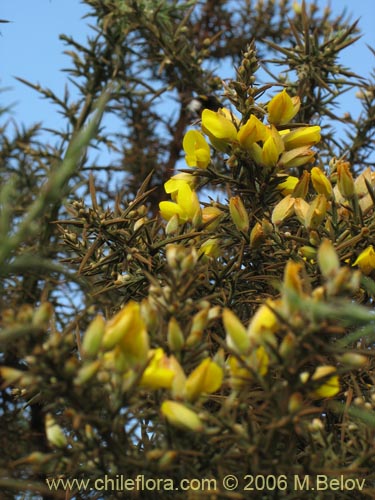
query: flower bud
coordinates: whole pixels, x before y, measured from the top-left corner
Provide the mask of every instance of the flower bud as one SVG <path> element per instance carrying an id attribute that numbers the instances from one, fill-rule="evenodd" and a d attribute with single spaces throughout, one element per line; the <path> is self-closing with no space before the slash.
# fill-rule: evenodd
<path id="1" fill-rule="evenodd" d="M 250 339 L 247 330 L 235 314 L 228 308 L 224 308 L 222 315 L 224 327 L 226 332 L 226 341 L 229 347 L 235 351 L 239 354 L 245 354 L 249 351 L 250 347 Z"/>
<path id="2" fill-rule="evenodd" d="M 168 323 L 168 328 L 167 339 L 168 345 L 172 352 L 180 352 L 184 345 L 185 341 L 183 333 L 179 324 L 173 316 Z"/>
<path id="3" fill-rule="evenodd" d="M 325 379 L 324 383 L 314 390 L 311 394 L 314 398 L 321 399 L 332 397 L 336 395 L 340 390 L 339 378 L 336 372 L 336 367 L 329 365 L 323 365 L 316 368 L 316 369 L 311 378 L 312 381 L 316 381 L 321 379 Z M 329 375 L 334 374 L 331 376 Z"/>
<path id="4" fill-rule="evenodd" d="M 250 232 L 250 247 L 253 248 L 257 248 L 264 242 L 265 238 L 265 236 L 263 228 L 261 223 L 257 222 Z"/>
<path id="5" fill-rule="evenodd" d="M 176 427 L 195 432 L 202 432 L 204 427 L 202 422 L 196 413 L 188 408 L 183 404 L 171 400 L 167 400 L 162 403 L 161 408 L 161 412 L 170 424 Z"/>
<path id="6" fill-rule="evenodd" d="M 186 341 L 186 346 L 192 346 L 199 342 L 202 336 L 205 327 L 206 327 L 208 319 L 208 309 L 203 309 L 194 315 L 189 335 Z"/>
<path id="7" fill-rule="evenodd" d="M 239 196 L 235 196 L 230 198 L 229 203 L 229 209 L 231 217 L 238 230 L 245 233 L 249 230 L 249 219 L 247 211 L 240 197 Z"/>
<path id="8" fill-rule="evenodd" d="M 304 199 L 308 193 L 310 177 L 310 173 L 305 170 L 304 170 L 301 176 L 292 193 L 293 198 L 300 198 Z"/>
<path id="9" fill-rule="evenodd" d="M 98 371 L 101 366 L 101 362 L 100 360 L 97 360 L 90 362 L 83 364 L 83 365 L 79 370 L 74 380 L 74 384 L 79 386 L 83 385 L 93 378 Z"/>
<path id="10" fill-rule="evenodd" d="M 323 221 L 325 217 L 327 208 L 327 200 L 325 196 L 320 193 L 313 201 L 310 205 L 306 215 L 305 222 L 305 227 L 308 229 L 317 229 Z"/>
<path id="11" fill-rule="evenodd" d="M 105 327 L 105 320 L 101 315 L 97 315 L 90 324 L 84 334 L 82 344 L 82 356 L 85 358 L 94 358 L 97 354 L 101 346 L 101 343 L 104 335 Z"/>
<path id="12" fill-rule="evenodd" d="M 290 195 L 285 196 L 273 209 L 272 214 L 271 220 L 274 225 L 280 225 L 284 220 L 293 215 L 294 211 L 294 205 L 295 199 Z"/>
<path id="13" fill-rule="evenodd" d="M 334 276 L 340 268 L 340 262 L 336 252 L 331 241 L 325 238 L 319 247 L 318 252 L 318 263 L 323 276 L 327 279 Z"/>
<path id="14" fill-rule="evenodd" d="M 53 307 L 51 303 L 47 302 L 43 302 L 33 314 L 32 320 L 32 324 L 38 327 L 42 328 L 47 326 L 52 316 L 53 312 Z"/>
<path id="15" fill-rule="evenodd" d="M 301 393 L 297 392 L 291 395 L 289 399 L 288 406 L 288 411 L 291 413 L 295 413 L 302 409 L 303 405 L 303 398 Z"/>
<path id="16" fill-rule="evenodd" d="M 298 113 L 301 104 L 299 96 L 290 97 L 284 88 L 283 91 L 275 95 L 267 105 L 268 115 L 268 119 L 269 123 L 278 125 L 282 125 L 287 123 Z"/>
<path id="17" fill-rule="evenodd" d="M 333 191 L 332 186 L 329 180 L 321 169 L 317 167 L 313 167 L 311 171 L 311 178 L 313 186 L 315 190 L 318 194 L 322 194 L 326 196 L 327 200 L 331 200 Z"/>
<path id="18" fill-rule="evenodd" d="M 368 365 L 369 361 L 368 357 L 354 352 L 347 352 L 338 357 L 339 362 L 343 364 L 346 368 L 356 369 L 361 368 L 363 368 Z"/>
<path id="19" fill-rule="evenodd" d="M 337 176 L 337 183 L 340 194 L 345 198 L 350 199 L 354 196 L 355 192 L 355 188 L 354 181 L 352 175 L 350 171 L 350 163 L 340 160 L 336 162 Z"/>
<path id="20" fill-rule="evenodd" d="M 51 414 L 47 414 L 45 419 L 45 423 L 46 435 L 48 442 L 53 446 L 59 448 L 63 448 L 68 444 L 67 439 L 61 427 L 56 423 Z"/>

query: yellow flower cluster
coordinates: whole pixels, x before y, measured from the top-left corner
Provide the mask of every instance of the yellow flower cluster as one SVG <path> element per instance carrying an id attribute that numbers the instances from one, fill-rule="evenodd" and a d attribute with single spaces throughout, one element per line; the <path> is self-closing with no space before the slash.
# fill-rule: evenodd
<path id="1" fill-rule="evenodd" d="M 83 363 L 75 380 L 75 384 L 82 385 L 99 372 L 107 373 L 109 377 L 113 376 L 120 377 L 124 392 L 135 385 L 142 389 L 154 390 L 167 389 L 172 397 L 180 401 L 165 401 L 162 405 L 161 410 L 165 417 L 173 424 L 196 430 L 201 427 L 199 417 L 186 407 L 186 404 L 194 403 L 198 398 L 215 392 L 221 388 L 225 371 L 214 361 L 208 357 L 204 358 L 190 374 L 186 375 L 182 367 L 174 355 L 167 355 L 162 348 L 151 349 L 148 332 L 142 314 L 141 304 L 130 300 L 110 321 L 106 322 L 101 316 L 97 316 L 89 326 L 84 335 L 82 343 L 82 349 Z M 207 316 L 207 311 L 200 311 L 193 318 L 192 330 L 202 329 L 202 316 Z M 168 333 L 173 337 L 173 331 Z M 176 336 L 174 331 L 174 343 Z"/>
<path id="2" fill-rule="evenodd" d="M 329 201 L 332 199 L 334 191 L 330 181 L 322 170 L 317 167 L 313 167 L 310 173 L 305 170 L 300 178 L 290 176 L 278 186 L 284 197 L 274 208 L 272 214 L 272 223 L 279 226 L 286 219 L 295 215 L 300 222 L 308 229 L 317 229 L 324 220 L 329 205 Z M 310 203 L 304 200 L 308 192 L 310 180 L 317 195 Z"/>
<path id="3" fill-rule="evenodd" d="M 253 114 L 245 123 L 239 126 L 239 120 L 232 115 L 229 110 L 223 108 L 217 111 L 205 109 L 202 114 L 202 131 L 209 139 L 215 149 L 229 153 L 232 149 L 238 147 L 247 152 L 257 165 L 264 167 L 271 167 L 287 168 L 298 167 L 312 161 L 315 153 L 309 148 L 320 141 L 320 126 L 308 126 L 278 131 L 277 126 L 287 124 L 298 113 L 300 106 L 300 99 L 296 97 L 290 97 L 284 89 L 270 100 L 267 106 L 269 126 L 267 126 Z M 183 143 L 187 165 L 206 169 L 210 162 L 210 156 L 209 147 L 204 137 L 200 132 L 189 130 L 185 136 Z"/>
<path id="4" fill-rule="evenodd" d="M 300 273 L 303 265 L 290 260 L 286 265 L 281 298 L 276 300 L 268 300 L 257 309 L 246 328 L 235 314 L 230 309 L 224 308 L 222 315 L 223 324 L 226 334 L 226 343 L 230 352 L 227 362 L 227 367 L 229 374 L 229 381 L 233 389 L 239 390 L 247 386 L 255 380 L 266 377 L 273 362 L 281 358 L 286 360 L 292 354 L 296 347 L 295 335 L 287 331 L 287 323 L 293 323 L 294 313 L 298 319 L 300 312 L 295 306 L 295 296 L 304 296 L 303 283 Z M 296 384 L 309 398 L 318 399 L 333 397 L 340 391 L 339 377 L 336 368 L 332 365 L 319 365 L 312 374 L 302 371 Z M 320 253 L 327 251 L 331 253 L 327 246 L 323 246 Z M 287 317 L 289 322 L 283 322 L 282 317 Z M 275 356 L 276 351 L 280 357 Z"/>
<path id="5" fill-rule="evenodd" d="M 211 144 L 215 149 L 229 153 L 237 148 L 245 150 L 257 165 L 264 167 L 290 168 L 303 165 L 313 160 L 314 153 L 310 148 L 320 140 L 320 127 L 314 126 L 278 131 L 276 127 L 288 123 L 299 112 L 300 102 L 299 97 L 290 97 L 284 89 L 270 100 L 267 106 L 269 125 L 265 125 L 254 114 L 243 124 L 228 110 L 224 108 L 214 111 L 205 108 L 202 114 L 202 133 L 196 130 L 190 130 L 184 135 L 183 144 L 187 166 L 206 170 L 210 163 L 210 146 L 203 135 L 207 136 Z M 194 176 L 187 173 L 179 173 L 165 183 L 165 191 L 171 195 L 172 201 L 162 201 L 159 205 L 161 215 L 168 223 L 166 228 L 167 232 L 173 232 L 179 225 L 189 222 L 196 228 L 203 226 L 208 229 L 214 229 L 219 220 L 221 212 L 217 207 L 206 207 L 201 209 L 197 195 L 194 189 Z M 245 208 L 237 195 L 230 200 L 230 214 L 237 228 L 243 232 L 247 232 L 249 223 Z M 213 241 L 202 249 L 203 253 L 215 255 L 217 248 L 212 251 Z"/>

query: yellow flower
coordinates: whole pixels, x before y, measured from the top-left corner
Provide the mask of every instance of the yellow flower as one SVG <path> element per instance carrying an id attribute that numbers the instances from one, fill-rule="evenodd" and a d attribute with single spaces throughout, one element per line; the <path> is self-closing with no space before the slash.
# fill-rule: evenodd
<path id="1" fill-rule="evenodd" d="M 174 370 L 171 367 L 169 359 L 161 348 L 149 351 L 150 360 L 142 375 L 140 382 L 140 385 L 151 389 L 167 388 L 171 388 L 175 374 Z"/>
<path id="2" fill-rule="evenodd" d="M 191 188 L 193 188 L 195 181 L 195 176 L 184 172 L 180 172 L 172 177 L 164 183 L 164 188 L 166 193 L 171 195 L 172 199 L 175 200 L 177 193 L 180 188 L 183 184 L 188 183 Z"/>
<path id="3" fill-rule="evenodd" d="M 277 309 L 277 301 L 269 300 L 258 308 L 251 320 L 247 329 L 250 339 L 253 339 L 257 343 L 263 343 L 263 341 L 273 343 L 274 339 L 273 336 L 279 328 L 279 321 L 276 315 L 271 309 L 272 308 Z"/>
<path id="4" fill-rule="evenodd" d="M 313 167 L 311 170 L 311 179 L 313 186 L 315 190 L 318 194 L 324 194 L 328 200 L 332 198 L 333 189 L 331 184 L 329 180 L 321 169 L 317 167 Z"/>
<path id="5" fill-rule="evenodd" d="M 269 130 L 267 128 L 255 115 L 251 115 L 247 122 L 241 126 L 238 132 L 237 137 L 239 144 L 245 149 L 249 149 L 251 145 L 255 142 L 262 141 L 266 140 L 269 134 Z"/>
<path id="6" fill-rule="evenodd" d="M 285 197 L 287 195 L 293 193 L 294 189 L 299 181 L 300 180 L 296 177 L 292 176 L 288 176 L 284 181 L 277 186 L 277 187 Z"/>
<path id="7" fill-rule="evenodd" d="M 250 382 L 253 379 L 250 369 L 248 368 L 244 357 L 241 356 L 241 361 L 235 356 L 230 356 L 228 359 L 228 366 L 230 374 L 230 383 L 233 388 L 238 390 L 239 389 Z"/>
<path id="8" fill-rule="evenodd" d="M 129 301 L 106 325 L 102 343 L 104 349 L 108 350 L 115 347 L 117 352 L 115 357 L 120 357 L 124 366 L 146 363 L 149 347 L 149 340 L 145 324 L 141 316 L 140 309 L 140 304 L 134 301 Z"/>
<path id="9" fill-rule="evenodd" d="M 231 119 L 230 112 L 224 108 L 217 110 L 216 112 L 208 109 L 204 109 L 202 113 L 202 126 L 203 132 L 207 134 L 211 140 L 212 138 L 225 141 L 226 142 L 231 142 L 237 140 L 237 131 L 236 127 Z"/>
<path id="10" fill-rule="evenodd" d="M 317 368 L 311 378 L 311 380 L 316 381 L 323 378 L 327 378 L 324 383 L 315 389 L 311 394 L 312 397 L 319 399 L 329 398 L 335 396 L 340 390 L 339 378 L 336 372 L 336 367 L 329 365 L 322 365 Z M 333 373 L 335 375 L 328 376 Z M 329 378 L 326 377 L 329 376 Z"/>
<path id="11" fill-rule="evenodd" d="M 285 89 L 283 91 L 275 95 L 267 105 L 268 115 L 268 122 L 277 125 L 282 125 L 287 123 L 298 113 L 301 104 L 299 96 L 291 97 L 289 96 Z"/>
<path id="12" fill-rule="evenodd" d="M 276 128 L 272 126 L 270 135 L 265 141 L 262 148 L 262 165 L 266 167 L 271 167 L 276 166 L 280 155 L 284 150 L 284 144 L 282 139 Z"/>
<path id="13" fill-rule="evenodd" d="M 352 265 L 353 266 L 358 266 L 363 273 L 367 275 L 371 273 L 375 268 L 375 252 L 372 244 L 366 248 L 366 249 L 361 252 L 355 261 Z"/>
<path id="14" fill-rule="evenodd" d="M 220 254 L 220 248 L 218 242 L 218 238 L 209 238 L 200 246 L 199 251 L 200 254 L 203 254 L 207 257 L 215 258 L 219 256 Z"/>
<path id="15" fill-rule="evenodd" d="M 209 358 L 205 358 L 198 366 L 187 378 L 185 386 L 185 392 L 186 396 L 189 401 L 194 401 L 202 394 L 209 394 L 218 390 L 221 386 L 223 378 L 223 371 L 221 367 Z"/>
<path id="16" fill-rule="evenodd" d="M 286 151 L 304 146 L 311 146 L 319 142 L 321 137 L 320 130 L 321 130 L 320 126 L 308 126 L 297 128 L 290 132 L 282 136 Z"/>
<path id="17" fill-rule="evenodd" d="M 174 215 L 178 215 L 179 222 L 183 222 L 192 221 L 195 217 L 201 213 L 199 201 L 196 192 L 192 190 L 187 182 L 182 182 L 179 187 L 176 197 L 176 202 L 164 201 L 160 202 L 159 205 L 160 213 L 165 220 L 170 220 Z"/>
<path id="18" fill-rule="evenodd" d="M 183 141 L 183 148 L 185 152 L 185 159 L 188 166 L 193 167 L 197 167 L 202 169 L 206 169 L 210 162 L 210 147 L 201 133 L 195 130 L 189 130 L 185 135 Z"/>

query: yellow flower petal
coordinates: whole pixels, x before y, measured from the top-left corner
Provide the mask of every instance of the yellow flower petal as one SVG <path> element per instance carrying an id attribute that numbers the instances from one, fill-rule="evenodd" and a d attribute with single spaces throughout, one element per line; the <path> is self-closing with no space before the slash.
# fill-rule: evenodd
<path id="1" fill-rule="evenodd" d="M 229 141 L 235 141 L 237 137 L 237 130 L 234 124 L 231 120 L 226 117 L 226 113 L 222 109 L 215 112 L 208 109 L 204 109 L 202 113 L 202 127 L 204 132 L 210 135 L 217 139 Z"/>
<path id="2" fill-rule="evenodd" d="M 319 142 L 321 138 L 320 126 L 309 126 L 305 127 L 300 127 L 293 130 L 287 134 L 282 136 L 286 150 L 290 151 L 289 150 L 304 146 L 311 146 Z"/>
<path id="3" fill-rule="evenodd" d="M 249 119 L 245 124 L 241 126 L 238 132 L 237 137 L 238 141 L 243 148 L 249 149 L 254 142 L 263 141 L 267 139 L 269 132 L 267 128 L 255 115 L 251 115 Z"/>

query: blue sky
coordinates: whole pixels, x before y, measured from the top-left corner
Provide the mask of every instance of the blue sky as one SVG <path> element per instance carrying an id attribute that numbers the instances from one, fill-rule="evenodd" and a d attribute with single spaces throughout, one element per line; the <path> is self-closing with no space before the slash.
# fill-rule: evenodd
<path id="1" fill-rule="evenodd" d="M 14 103 L 13 114 L 17 120 L 28 125 L 41 121 L 47 127 L 58 128 L 61 120 L 57 110 L 30 88 L 18 82 L 14 77 L 18 76 L 35 83 L 41 83 L 62 97 L 66 80 L 66 74 L 60 70 L 70 65 L 69 57 L 63 54 L 67 47 L 59 39 L 60 32 L 71 36 L 83 43 L 90 31 L 88 25 L 90 18 L 82 19 L 89 9 L 78 0 L 1 0 L 0 18 L 13 21 L 7 24 L 0 24 L 0 51 L 1 59 L 0 88 L 8 88 L 8 91 L 0 93 L 0 105 Z M 345 7 L 353 14 L 352 19 L 360 18 L 360 25 L 364 33 L 363 38 L 353 47 L 346 49 L 345 64 L 363 76 L 368 75 L 374 66 L 374 59 L 367 48 L 366 43 L 375 47 L 375 31 L 373 27 L 375 16 L 375 0 L 331 0 L 330 4 L 334 11 L 339 12 Z M 349 110 L 355 118 L 360 108 L 353 91 L 344 101 L 344 111 Z M 319 0 L 322 6 L 328 3 L 324 0 Z M 219 75 L 225 77 L 230 75 Z"/>

